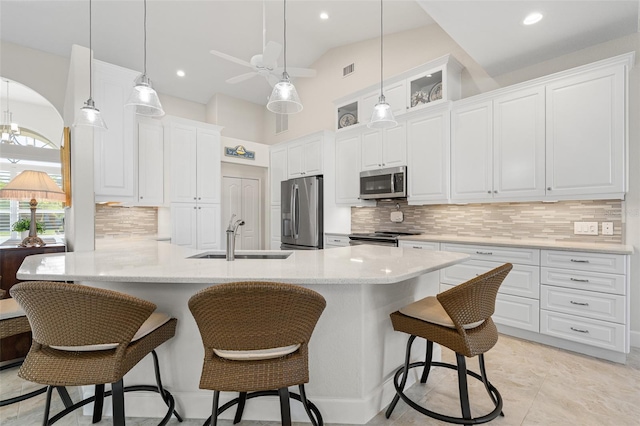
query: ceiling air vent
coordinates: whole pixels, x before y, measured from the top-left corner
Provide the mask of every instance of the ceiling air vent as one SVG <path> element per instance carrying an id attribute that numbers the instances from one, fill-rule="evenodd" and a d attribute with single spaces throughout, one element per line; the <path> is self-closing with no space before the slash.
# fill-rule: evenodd
<path id="1" fill-rule="evenodd" d="M 276 119 L 275 126 L 275 133 L 278 134 L 288 130 L 288 115 L 286 114 L 277 114 L 276 112 L 275 117 L 275 121 Z"/>
<path id="2" fill-rule="evenodd" d="M 355 68 L 355 64 L 353 63 L 343 68 L 343 77 L 344 77 L 348 76 L 354 72 Z"/>

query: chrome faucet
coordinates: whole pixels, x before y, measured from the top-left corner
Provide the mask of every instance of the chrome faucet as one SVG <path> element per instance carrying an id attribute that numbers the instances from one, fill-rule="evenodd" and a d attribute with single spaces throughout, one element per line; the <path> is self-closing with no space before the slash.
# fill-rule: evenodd
<path id="1" fill-rule="evenodd" d="M 245 221 L 241 219 L 234 221 L 235 214 L 232 214 L 228 227 L 226 231 L 227 238 L 226 253 L 226 261 L 233 261 L 235 258 L 235 240 L 237 228 L 244 225 Z"/>

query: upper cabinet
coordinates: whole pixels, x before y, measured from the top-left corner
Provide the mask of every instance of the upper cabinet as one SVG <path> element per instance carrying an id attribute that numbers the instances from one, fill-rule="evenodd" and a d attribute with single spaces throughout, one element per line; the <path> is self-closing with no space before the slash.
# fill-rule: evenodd
<path id="1" fill-rule="evenodd" d="M 406 165 L 406 124 L 402 121 L 395 127 L 383 129 L 367 129 L 362 132 L 361 157 L 361 170 L 369 170 L 382 168 L 402 166 Z"/>
<path id="2" fill-rule="evenodd" d="M 287 169 L 289 178 L 295 178 L 304 176 L 319 175 L 323 173 L 323 136 L 318 134 L 289 143 L 287 149 Z"/>
<path id="3" fill-rule="evenodd" d="M 138 205 L 157 206 L 163 205 L 164 201 L 164 149 L 163 126 L 158 120 L 147 118 L 139 118 L 138 125 Z"/>
<path id="4" fill-rule="evenodd" d="M 617 198 L 623 198 L 626 186 L 625 138 L 626 118 L 625 103 L 626 72 L 623 66 L 611 66 L 558 80 L 546 86 L 546 156 L 547 168 L 546 173 L 548 196 L 560 198 L 564 196 L 601 196 L 605 194 Z"/>

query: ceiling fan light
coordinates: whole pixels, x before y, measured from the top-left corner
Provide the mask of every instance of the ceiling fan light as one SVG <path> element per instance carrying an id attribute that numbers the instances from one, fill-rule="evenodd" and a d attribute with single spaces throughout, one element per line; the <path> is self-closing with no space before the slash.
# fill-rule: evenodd
<path id="1" fill-rule="evenodd" d="M 93 99 L 89 98 L 81 108 L 80 113 L 76 118 L 74 126 L 84 126 L 93 127 L 99 130 L 107 130 L 107 126 L 103 119 L 99 110 L 95 106 Z"/>
<path id="2" fill-rule="evenodd" d="M 157 117 L 162 116 L 165 114 L 156 91 L 153 88 L 150 79 L 145 74 L 141 74 L 135 81 L 135 85 L 125 106 L 130 107 L 134 107 L 137 114 L 141 115 Z"/>
<path id="3" fill-rule="evenodd" d="M 267 104 L 267 109 L 272 112 L 280 114 L 293 114 L 302 111 L 303 107 L 295 86 L 291 83 L 287 74 L 283 72 L 283 78 L 274 87 L 271 95 Z"/>
<path id="4" fill-rule="evenodd" d="M 378 103 L 374 107 L 371 119 L 367 125 L 368 128 L 373 128 L 378 129 L 395 127 L 397 124 L 390 106 L 386 101 L 384 95 L 380 95 Z"/>

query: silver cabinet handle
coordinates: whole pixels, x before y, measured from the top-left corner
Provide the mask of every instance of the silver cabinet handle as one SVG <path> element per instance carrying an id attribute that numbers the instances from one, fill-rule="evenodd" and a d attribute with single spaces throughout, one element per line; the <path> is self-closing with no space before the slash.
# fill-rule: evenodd
<path id="1" fill-rule="evenodd" d="M 489 194 L 491 194 L 491 190 L 490 190 L 486 192 Z"/>
<path id="2" fill-rule="evenodd" d="M 412 248 L 417 249 L 422 249 L 422 247 L 420 246 L 412 246 Z"/>
<path id="3" fill-rule="evenodd" d="M 496 190 L 493 191 L 494 195 L 495 194 L 499 192 Z"/>
<path id="4" fill-rule="evenodd" d="M 574 305 L 585 306 L 589 306 L 589 303 L 583 302 L 576 302 L 572 300 L 569 302 Z"/>
<path id="5" fill-rule="evenodd" d="M 588 283 L 590 281 L 587 279 L 578 279 L 571 277 L 570 276 L 570 281 L 579 282 L 584 282 Z"/>
<path id="6" fill-rule="evenodd" d="M 571 262 L 578 263 L 589 263 L 589 260 L 572 259 L 570 259 Z"/>
<path id="7" fill-rule="evenodd" d="M 335 242 L 340 243 L 341 241 L 342 240 L 334 239 L 333 242 Z"/>
<path id="8" fill-rule="evenodd" d="M 197 200 L 197 197 L 193 197 L 194 200 Z"/>
<path id="9" fill-rule="evenodd" d="M 143 196 L 140 196 L 141 201 L 143 198 Z"/>
<path id="10" fill-rule="evenodd" d="M 551 187 L 547 187 L 547 190 L 550 191 L 553 189 Z"/>
<path id="11" fill-rule="evenodd" d="M 486 252 L 476 251 L 476 254 L 483 255 L 491 255 L 494 253 L 490 252 Z"/>
<path id="12" fill-rule="evenodd" d="M 589 331 L 587 330 L 580 329 L 572 327 L 570 327 L 571 330 L 576 332 L 583 333 L 589 333 Z"/>

